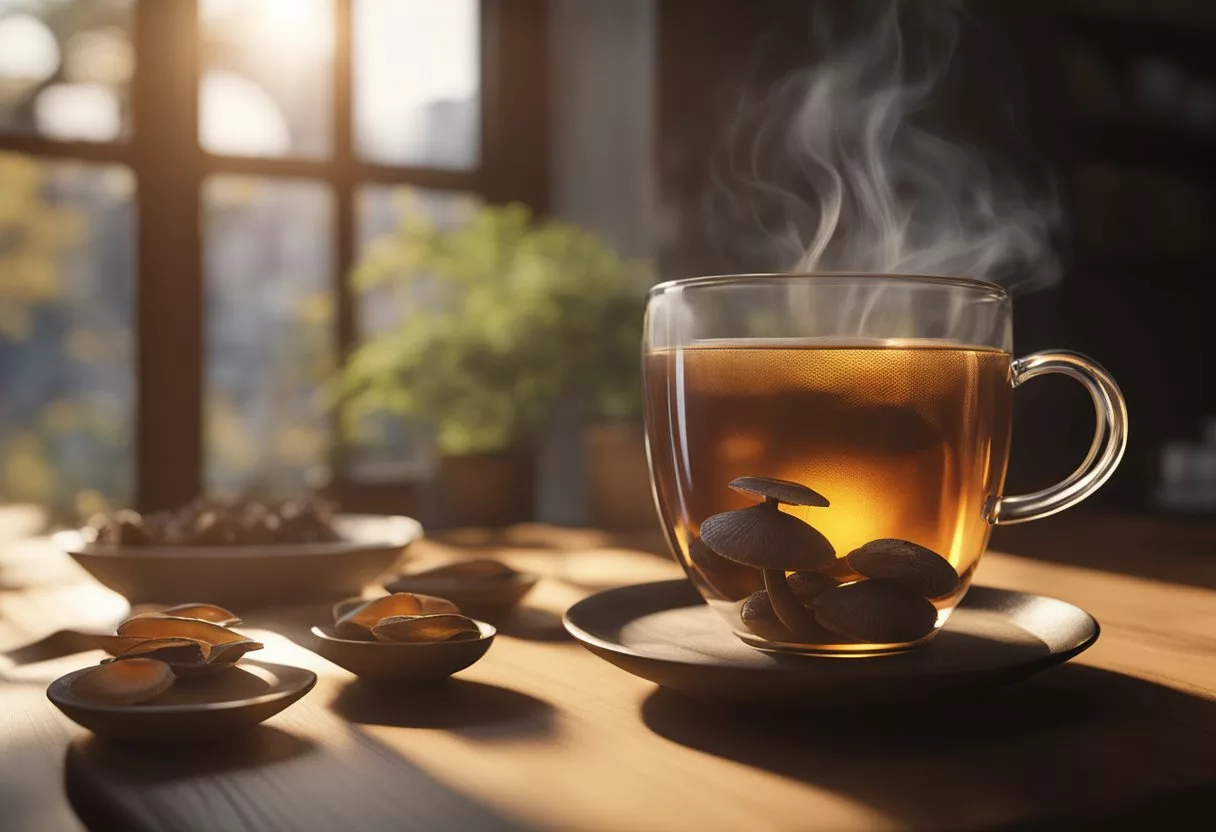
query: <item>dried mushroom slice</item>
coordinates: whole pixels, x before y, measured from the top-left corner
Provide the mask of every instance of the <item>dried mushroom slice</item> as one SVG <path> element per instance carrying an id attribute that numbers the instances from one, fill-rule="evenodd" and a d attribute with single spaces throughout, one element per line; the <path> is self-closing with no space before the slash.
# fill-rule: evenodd
<path id="1" fill-rule="evenodd" d="M 891 580 L 926 598 L 937 598 L 954 593 L 959 588 L 959 576 L 949 561 L 930 549 L 907 540 L 895 539 L 879 539 L 867 543 L 849 553 L 846 558 L 850 567 L 867 578 Z"/>
<path id="2" fill-rule="evenodd" d="M 453 614 L 439 614 L 418 616 L 393 616 L 379 621 L 372 629 L 373 635 L 378 641 L 416 643 L 474 639 L 480 637 L 480 629 L 475 621 L 464 616 Z"/>
<path id="3" fill-rule="evenodd" d="M 460 609 L 455 603 L 445 598 L 419 593 L 412 593 L 421 605 L 421 615 L 450 614 L 460 614 Z"/>
<path id="4" fill-rule="evenodd" d="M 418 597 L 410 593 L 396 593 L 370 600 L 348 612 L 336 621 L 335 632 L 339 638 L 370 641 L 374 639 L 372 628 L 382 619 L 395 616 L 414 616 L 422 614 L 423 606 Z"/>
<path id="5" fill-rule="evenodd" d="M 119 636 L 150 638 L 183 638 L 201 641 L 211 645 L 219 645 L 248 640 L 244 635 L 209 621 L 156 614 L 149 614 L 129 619 L 121 623 L 116 631 Z"/>
<path id="6" fill-rule="evenodd" d="M 133 658 L 153 659 L 174 665 L 204 665 L 210 660 L 212 645 L 200 640 L 177 637 L 165 637 L 163 638 L 146 638 L 138 641 L 106 662 L 126 661 Z"/>
<path id="7" fill-rule="evenodd" d="M 200 620 L 209 622 L 224 627 L 229 627 L 241 623 L 241 619 L 231 611 L 213 604 L 199 603 L 188 603 L 170 607 L 160 610 L 156 613 L 146 614 L 142 616 L 153 615 Z"/>
<path id="8" fill-rule="evenodd" d="M 815 601 L 815 616 L 822 625 L 855 641 L 882 644 L 899 644 L 917 641 L 932 632 L 937 618 L 937 610 L 929 601 L 898 583 L 880 579 L 862 581 L 837 587 L 820 595 Z"/>
<path id="9" fill-rule="evenodd" d="M 70 688 L 74 694 L 84 700 L 101 704 L 116 705 L 132 705 L 150 701 L 165 692 L 174 684 L 175 676 L 171 668 L 164 662 L 146 658 L 134 658 L 101 665 L 75 678 Z"/>

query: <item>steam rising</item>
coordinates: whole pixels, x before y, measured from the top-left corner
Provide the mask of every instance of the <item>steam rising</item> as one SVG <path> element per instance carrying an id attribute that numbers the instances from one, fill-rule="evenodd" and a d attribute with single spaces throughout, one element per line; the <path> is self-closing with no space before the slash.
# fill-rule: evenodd
<path id="1" fill-rule="evenodd" d="M 1058 280 L 1059 268 L 1048 243 L 1060 216 L 1053 199 L 1032 200 L 1012 177 L 996 177 L 977 150 L 930 133 L 910 120 L 932 94 L 949 63 L 957 41 L 957 24 L 951 3 L 918 3 L 911 7 L 924 33 L 913 45 L 901 29 L 900 4 L 891 1 L 861 37 L 838 46 L 820 14 L 815 29 L 823 58 L 778 85 L 753 111 L 764 115 L 742 131 L 752 130 L 744 158 L 733 158 L 733 183 L 717 182 L 733 192 L 734 211 L 746 210 L 763 230 L 766 246 L 778 245 L 780 268 L 796 271 L 851 271 L 976 277 L 1019 289 L 1048 285 Z M 740 123 L 749 125 L 744 111 Z"/>

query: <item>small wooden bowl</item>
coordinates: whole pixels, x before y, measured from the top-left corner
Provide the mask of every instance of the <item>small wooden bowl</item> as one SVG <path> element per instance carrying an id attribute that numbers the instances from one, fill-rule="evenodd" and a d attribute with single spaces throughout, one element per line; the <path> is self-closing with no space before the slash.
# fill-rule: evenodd
<path id="1" fill-rule="evenodd" d="M 472 665 L 486 653 L 494 639 L 497 630 L 487 622 L 476 621 L 481 634 L 479 638 L 441 642 L 413 643 L 374 642 L 338 638 L 332 626 L 312 627 L 314 642 L 310 647 L 320 655 L 365 680 L 372 682 L 415 684 L 440 681 Z"/>
<path id="2" fill-rule="evenodd" d="M 283 710 L 307 694 L 317 682 L 316 674 L 301 668 L 246 660 L 230 672 L 219 675 L 177 680 L 167 692 L 149 702 L 133 705 L 102 704 L 79 698 L 71 688 L 75 678 L 95 668 L 89 667 L 66 675 L 51 683 L 46 692 L 50 701 L 71 720 L 102 737 L 130 742 L 157 743 L 184 741 L 214 741 L 227 739 L 237 732 L 249 729 Z"/>

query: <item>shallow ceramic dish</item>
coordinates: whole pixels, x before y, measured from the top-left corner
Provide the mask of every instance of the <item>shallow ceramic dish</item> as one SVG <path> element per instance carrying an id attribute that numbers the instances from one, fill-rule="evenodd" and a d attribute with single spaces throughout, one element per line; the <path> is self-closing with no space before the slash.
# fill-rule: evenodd
<path id="1" fill-rule="evenodd" d="M 419 643 L 374 642 L 337 638 L 332 626 L 312 627 L 313 642 L 308 646 L 323 657 L 367 681 L 387 683 L 423 683 L 440 681 L 468 667 L 485 655 L 494 639 L 497 630 L 488 623 L 477 621 L 480 637 L 473 639 Z"/>
<path id="2" fill-rule="evenodd" d="M 176 680 L 172 687 L 152 701 L 136 705 L 99 704 L 77 697 L 71 687 L 75 678 L 94 669 L 90 667 L 68 674 L 51 683 L 47 691 L 49 700 L 70 719 L 100 736 L 121 741 L 149 743 L 204 740 L 217 741 L 254 726 L 285 709 L 308 693 L 318 680 L 315 674 L 302 668 L 246 660 L 228 673 Z"/>
<path id="3" fill-rule="evenodd" d="M 406 547 L 423 534 L 419 522 L 404 516 L 339 515 L 332 524 L 343 539 L 336 542 L 221 546 L 126 546 L 86 543 L 78 531 L 55 534 L 54 541 L 98 581 L 134 603 L 176 604 L 204 598 L 209 602 L 236 609 L 262 605 L 332 599 L 359 594 L 364 586 L 391 568 Z"/>
<path id="4" fill-rule="evenodd" d="M 794 656 L 756 650 L 739 641 L 685 579 L 617 588 L 593 595 L 573 605 L 563 618 L 567 630 L 593 653 L 631 673 L 677 691 L 704 698 L 794 704 L 805 706 L 895 704 L 922 697 L 951 696 L 1011 683 L 1073 657 L 1093 644 L 1100 632 L 1096 621 L 1087 612 L 1066 602 L 1038 595 L 974 586 L 941 632 L 925 646 L 898 655 L 857 658 Z"/>
<path id="5" fill-rule="evenodd" d="M 539 581 L 540 576 L 533 573 L 519 572 L 511 576 L 488 580 L 473 578 L 435 577 L 402 575 L 383 585 L 389 593 L 406 592 L 436 596 L 452 601 L 463 613 L 472 617 L 494 621 L 500 619 L 517 606 Z"/>

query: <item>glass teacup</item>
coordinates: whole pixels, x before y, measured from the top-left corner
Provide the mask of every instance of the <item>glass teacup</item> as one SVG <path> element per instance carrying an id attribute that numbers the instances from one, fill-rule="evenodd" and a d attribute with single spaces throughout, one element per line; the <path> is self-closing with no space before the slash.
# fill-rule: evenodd
<path id="1" fill-rule="evenodd" d="M 914 276 L 826 274 L 721 276 L 668 282 L 654 287 L 648 299 L 644 345 L 647 441 L 653 489 L 672 549 L 697 588 L 740 638 L 755 647 L 813 654 L 862 655 L 902 651 L 931 639 L 965 595 L 993 524 L 1022 522 L 1059 512 L 1087 497 L 1113 473 L 1126 445 L 1127 414 L 1118 386 L 1100 366 L 1077 353 L 1052 351 L 1012 359 L 1011 303 L 1003 288 L 976 280 Z M 1058 372 L 1082 382 L 1093 398 L 1098 415 L 1096 437 L 1081 466 L 1061 483 L 1031 495 L 1001 496 L 1009 453 L 1012 389 L 1032 377 Z"/>

